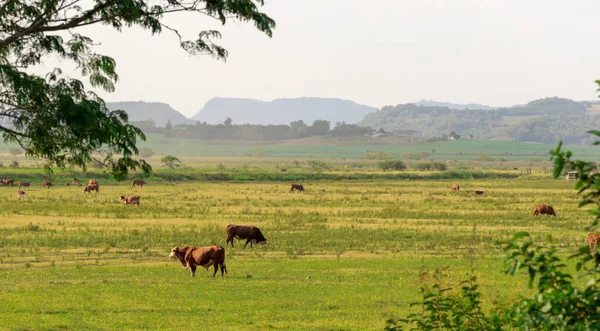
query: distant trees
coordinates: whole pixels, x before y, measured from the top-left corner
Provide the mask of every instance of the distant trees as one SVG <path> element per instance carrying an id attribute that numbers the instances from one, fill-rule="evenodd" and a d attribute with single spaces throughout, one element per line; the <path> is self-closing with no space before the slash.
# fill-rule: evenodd
<path id="1" fill-rule="evenodd" d="M 513 125 L 509 128 L 508 135 L 512 140 L 519 141 L 546 143 L 557 143 L 561 141 L 566 144 L 580 144 L 589 145 L 594 139 L 586 132 L 593 127 L 600 127 L 600 117 L 596 116 L 584 115 L 582 116 L 543 116 L 527 120 L 517 124 Z"/>
<path id="2" fill-rule="evenodd" d="M 9 149 L 9 153 L 14 156 L 17 156 L 23 153 L 23 149 L 14 147 Z"/>
<path id="3" fill-rule="evenodd" d="M 386 161 L 378 162 L 377 165 L 378 168 L 384 171 L 390 170 L 401 171 L 406 169 L 406 167 L 405 163 L 399 160 L 388 160 Z"/>
<path id="4" fill-rule="evenodd" d="M 149 148 L 139 148 L 139 154 L 141 157 L 148 158 L 153 156 L 154 154 L 153 150 Z"/>
<path id="5" fill-rule="evenodd" d="M 224 140 L 269 141 L 303 138 L 317 136 L 351 136 L 362 135 L 373 132 L 371 128 L 367 128 L 352 124 L 347 124 L 343 122 L 337 123 L 335 128 L 331 131 L 331 125 L 329 121 L 323 120 L 316 120 L 310 126 L 302 120 L 294 121 L 287 125 L 258 125 L 248 124 L 236 125 L 231 118 L 228 118 L 221 124 L 212 125 L 205 122 L 197 122 L 193 125 L 187 124 L 178 125 L 173 127 L 169 121 L 164 129 L 157 128 L 167 137 L 191 139 Z"/>

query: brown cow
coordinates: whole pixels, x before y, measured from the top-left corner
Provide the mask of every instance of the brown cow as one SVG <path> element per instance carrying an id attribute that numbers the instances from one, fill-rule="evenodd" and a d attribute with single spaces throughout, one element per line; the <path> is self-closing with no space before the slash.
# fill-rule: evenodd
<path id="1" fill-rule="evenodd" d="M 24 191 L 20 190 L 18 190 L 18 195 L 17 193 L 18 198 L 24 197 L 26 194 Z"/>
<path id="2" fill-rule="evenodd" d="M 214 245 L 213 246 L 207 247 L 186 246 L 182 247 L 177 246 L 172 249 L 169 257 L 174 259 L 175 258 L 179 259 L 185 270 L 190 268 L 192 277 L 195 276 L 196 267 L 200 266 L 208 270 L 210 266 L 214 266 L 213 278 L 215 276 L 220 266 L 222 278 L 227 271 L 225 261 L 225 250 L 222 246 Z"/>
<path id="3" fill-rule="evenodd" d="M 95 180 L 90 179 L 88 182 L 88 185 L 99 185 L 97 181 Z"/>
<path id="4" fill-rule="evenodd" d="M 30 187 L 31 185 L 31 183 L 29 182 L 19 182 L 18 188 L 20 189 L 22 187 Z"/>
<path id="5" fill-rule="evenodd" d="M 85 195 L 86 191 L 88 193 L 90 193 L 95 190 L 98 195 L 99 191 L 99 186 L 96 184 L 89 184 L 84 188 L 83 192 Z"/>
<path id="6" fill-rule="evenodd" d="M 459 191 L 459 189 L 460 189 L 458 184 L 453 184 L 452 187 L 452 191 Z"/>
<path id="7" fill-rule="evenodd" d="M 80 183 L 79 180 L 77 178 L 73 178 L 72 183 L 74 185 L 78 185 L 79 187 Z"/>
<path id="8" fill-rule="evenodd" d="M 120 200 L 124 202 L 125 205 L 130 204 L 137 204 L 138 208 L 140 205 L 140 196 L 120 196 Z"/>
<path id="9" fill-rule="evenodd" d="M 12 187 L 14 184 L 14 180 L 10 179 L 2 179 L 2 185 L 5 186 L 11 185 L 10 186 Z"/>
<path id="10" fill-rule="evenodd" d="M 132 182 L 132 186 L 131 186 L 132 188 L 137 185 L 138 186 L 142 188 L 144 187 L 142 186 L 146 184 L 146 182 L 142 180 L 137 180 L 133 179 Z"/>
<path id="11" fill-rule="evenodd" d="M 476 196 L 479 196 L 484 194 L 485 192 L 484 191 L 480 191 L 476 190 L 475 193 Z"/>
<path id="12" fill-rule="evenodd" d="M 246 239 L 246 244 L 245 242 L 244 248 L 246 248 L 247 244 L 250 243 L 252 249 L 252 244 L 259 244 L 264 245 L 267 243 L 267 239 L 263 235 L 259 228 L 252 225 L 248 226 L 242 226 L 231 224 L 226 227 L 227 238 L 226 241 L 226 247 L 230 241 L 233 248 L 234 246 L 234 237 L 241 240 Z"/>
<path id="13" fill-rule="evenodd" d="M 291 190 L 289 191 L 293 192 L 295 188 L 298 192 L 304 192 L 304 188 L 303 185 L 299 184 L 292 184 L 291 186 Z"/>
<path id="14" fill-rule="evenodd" d="M 43 181 L 42 186 L 48 188 L 53 188 L 53 184 L 49 181 L 45 181 L 47 180 Z"/>
<path id="15" fill-rule="evenodd" d="M 534 208 L 533 216 L 534 215 L 543 214 L 556 216 L 556 214 L 552 206 L 546 205 L 540 204 L 542 205 L 536 205 Z"/>
<path id="16" fill-rule="evenodd" d="M 594 233 L 592 232 L 587 235 L 587 241 L 589 245 L 590 249 L 590 253 L 591 253 L 600 241 L 600 234 Z"/>

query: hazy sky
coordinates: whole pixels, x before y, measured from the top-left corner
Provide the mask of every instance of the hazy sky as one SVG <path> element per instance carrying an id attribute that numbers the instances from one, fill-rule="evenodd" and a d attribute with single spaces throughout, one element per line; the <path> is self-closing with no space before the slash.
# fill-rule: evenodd
<path id="1" fill-rule="evenodd" d="M 104 27 L 90 27 L 83 31 L 102 44 L 97 50 L 115 58 L 120 79 L 115 93 L 102 95 L 108 101 L 155 101 L 167 103 L 188 117 L 198 112 L 208 100 L 214 97 L 238 97 L 271 100 L 275 98 L 309 96 L 342 98 L 377 107 L 429 99 L 459 103 L 472 102 L 500 106 L 524 103 L 542 97 L 557 96 L 580 100 L 598 100 L 596 79 L 600 79 L 600 22 L 600 1 L 596 0 L 518 0 L 513 1 L 497 0 L 269 0 L 263 9 L 278 23 L 271 39 L 248 24 L 231 22 L 224 26 L 194 14 L 167 18 L 169 23 L 191 37 L 199 30 L 217 28 L 224 34 L 221 43 L 231 53 L 225 64 L 208 56 L 192 57 L 179 48 L 176 36 L 168 32 L 152 37 L 149 33 L 131 29 L 118 33 Z"/>

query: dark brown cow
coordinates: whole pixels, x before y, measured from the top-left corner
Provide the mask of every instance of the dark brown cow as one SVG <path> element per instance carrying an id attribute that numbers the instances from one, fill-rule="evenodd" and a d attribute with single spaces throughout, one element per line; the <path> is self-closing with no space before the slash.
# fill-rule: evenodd
<path id="1" fill-rule="evenodd" d="M 144 187 L 142 186 L 146 184 L 146 182 L 142 180 L 137 180 L 133 179 L 132 182 L 132 187 L 131 185 L 132 189 L 134 186 L 138 186 L 142 188 Z"/>
<path id="2" fill-rule="evenodd" d="M 590 251 L 591 253 L 600 241 L 600 234 L 594 233 L 592 232 L 587 235 L 587 241 L 589 245 L 590 249 Z"/>
<path id="3" fill-rule="evenodd" d="M 22 187 L 30 187 L 31 185 L 31 183 L 29 182 L 19 182 L 18 188 L 20 189 Z"/>
<path id="4" fill-rule="evenodd" d="M 226 227 L 227 238 L 226 241 L 226 247 L 230 241 L 233 248 L 234 246 L 234 237 L 241 240 L 246 239 L 246 244 L 245 242 L 244 248 L 246 248 L 247 244 L 250 243 L 252 249 L 252 244 L 259 244 L 264 245 L 267 243 L 267 239 L 263 235 L 259 228 L 252 225 L 248 226 L 243 226 L 231 224 Z"/>
<path id="5" fill-rule="evenodd" d="M 543 214 L 556 216 L 556 214 L 552 206 L 546 205 L 540 204 L 542 205 L 536 205 L 534 208 L 533 216 L 534 215 Z"/>
<path id="6" fill-rule="evenodd" d="M 482 191 L 477 191 L 479 190 L 475 191 L 475 195 L 478 196 L 482 195 L 486 192 Z"/>
<path id="7" fill-rule="evenodd" d="M 84 195 L 87 191 L 87 193 L 91 193 L 92 191 L 96 191 L 97 195 L 99 192 L 99 186 L 96 184 L 88 184 L 84 189 L 83 191 Z"/>
<path id="8" fill-rule="evenodd" d="M 459 191 L 459 189 L 460 189 L 458 184 L 453 184 L 452 187 L 452 191 Z"/>
<path id="9" fill-rule="evenodd" d="M 48 188 L 53 188 L 53 184 L 49 181 L 43 181 L 42 186 Z"/>
<path id="10" fill-rule="evenodd" d="M 12 187 L 14 184 L 14 180 L 10 179 L 2 179 L 2 185 L 5 186 L 11 185 L 10 186 Z"/>
<path id="11" fill-rule="evenodd" d="M 304 188 L 303 185 L 299 184 L 292 184 L 291 186 L 291 190 L 289 191 L 293 192 L 295 188 L 298 192 L 304 192 Z"/>
<path id="12" fill-rule="evenodd" d="M 26 194 L 24 191 L 20 190 L 18 190 L 18 195 L 17 193 L 18 198 L 24 197 Z"/>
<path id="13" fill-rule="evenodd" d="M 137 204 L 138 208 L 140 205 L 140 196 L 120 196 L 120 200 L 124 202 L 125 205 L 130 204 Z"/>
<path id="14" fill-rule="evenodd" d="M 210 266 L 214 266 L 213 278 L 215 276 L 220 266 L 222 278 L 227 271 L 225 261 L 225 250 L 222 246 L 214 245 L 213 246 L 207 247 L 186 246 L 182 247 L 177 246 L 172 249 L 169 257 L 174 259 L 175 258 L 179 259 L 185 270 L 190 268 L 192 277 L 194 277 L 197 266 L 200 266 L 208 270 Z"/>

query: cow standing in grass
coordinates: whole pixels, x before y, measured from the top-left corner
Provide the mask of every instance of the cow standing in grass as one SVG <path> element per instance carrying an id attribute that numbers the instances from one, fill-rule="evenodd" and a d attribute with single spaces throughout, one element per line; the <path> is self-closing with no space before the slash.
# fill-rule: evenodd
<path id="1" fill-rule="evenodd" d="M 124 202 L 125 205 L 130 204 L 136 204 L 139 208 L 140 204 L 140 196 L 120 196 L 120 200 Z"/>
<path id="2" fill-rule="evenodd" d="M 304 192 L 304 188 L 303 185 L 299 184 L 292 184 L 291 186 L 291 190 L 289 191 L 293 192 L 295 188 L 298 192 Z"/>
<path id="3" fill-rule="evenodd" d="M 587 241 L 589 245 L 590 250 L 590 254 L 594 249 L 600 241 L 600 234 L 594 233 L 592 232 L 587 235 Z"/>
<path id="4" fill-rule="evenodd" d="M 19 198 L 26 196 L 26 193 L 23 191 L 19 189 L 18 192 L 17 197 L 18 195 L 18 199 Z"/>
<path id="5" fill-rule="evenodd" d="M 140 186 L 138 187 L 143 188 L 143 185 L 147 184 L 146 183 L 146 182 L 142 180 L 138 180 L 134 179 L 132 181 L 132 186 L 130 187 L 134 188 L 136 186 Z"/>
<path id="6" fill-rule="evenodd" d="M 226 247 L 231 241 L 231 246 L 234 247 L 234 238 L 241 239 L 241 240 L 246 239 L 246 244 L 245 242 L 244 248 L 246 248 L 247 244 L 250 243 L 252 249 L 252 244 L 257 244 L 265 245 L 267 242 L 267 240 L 262 233 L 259 228 L 252 225 L 248 226 L 243 226 L 231 224 L 226 227 L 227 236 L 226 241 Z"/>
<path id="7" fill-rule="evenodd" d="M 480 196 L 484 194 L 486 192 L 482 191 L 475 191 L 475 196 Z"/>
<path id="8" fill-rule="evenodd" d="M 452 191 L 459 191 L 459 189 L 460 189 L 458 184 L 453 184 L 452 187 Z"/>
<path id="9" fill-rule="evenodd" d="M 83 192 L 84 194 L 86 193 L 90 193 L 95 190 L 97 195 L 99 192 L 99 186 L 96 184 L 89 184 L 84 188 Z"/>
<path id="10" fill-rule="evenodd" d="M 535 206 L 534 209 L 533 215 L 536 215 L 543 214 L 556 216 L 556 214 L 552 206 L 540 204 Z"/>
<path id="11" fill-rule="evenodd" d="M 53 184 L 49 181 L 43 181 L 42 186 L 43 187 L 49 188 L 53 188 Z"/>
<path id="12" fill-rule="evenodd" d="M 2 179 L 2 185 L 4 186 L 8 186 L 10 185 L 11 187 L 14 186 L 14 180 L 10 179 Z"/>
<path id="13" fill-rule="evenodd" d="M 18 188 L 20 189 L 22 187 L 30 187 L 31 185 L 31 183 L 29 182 L 19 182 Z"/>
<path id="14" fill-rule="evenodd" d="M 214 246 L 206 247 L 187 246 L 181 247 L 177 246 L 172 249 L 169 257 L 175 259 L 177 257 L 185 269 L 190 269 L 192 277 L 194 277 L 197 266 L 200 266 L 208 270 L 210 266 L 214 266 L 214 271 L 213 276 L 214 278 L 219 268 L 221 269 L 222 278 L 224 276 L 224 272 L 227 273 L 225 261 L 225 248 L 217 245 L 212 245 Z"/>

